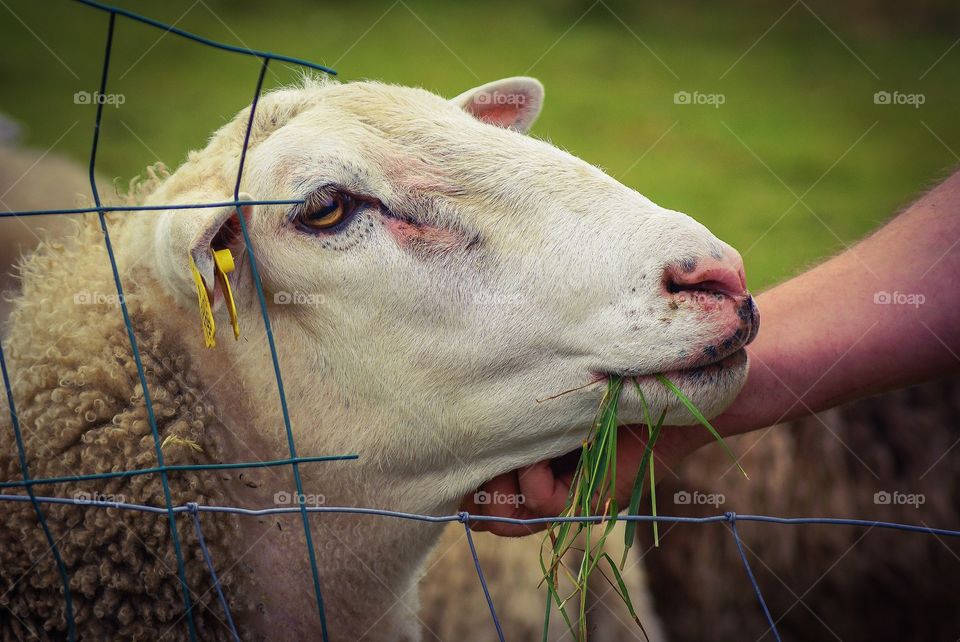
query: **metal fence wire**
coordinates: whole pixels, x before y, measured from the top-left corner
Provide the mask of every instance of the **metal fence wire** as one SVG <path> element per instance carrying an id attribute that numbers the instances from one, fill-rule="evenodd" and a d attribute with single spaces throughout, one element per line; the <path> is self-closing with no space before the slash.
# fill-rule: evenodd
<path id="1" fill-rule="evenodd" d="M 323 641 L 330 640 L 309 517 L 309 513 L 347 513 L 435 523 L 460 522 L 465 528 L 467 542 L 498 638 L 505 639 L 472 537 L 470 523 L 488 521 L 530 525 L 564 522 L 600 523 L 604 517 L 553 517 L 530 519 L 499 518 L 462 512 L 441 517 L 373 508 L 307 506 L 299 465 L 357 459 L 357 454 L 299 457 L 295 444 L 274 337 L 256 259 L 245 217 L 237 216 L 247 252 L 272 360 L 290 457 L 279 460 L 198 465 L 166 465 L 146 376 L 123 290 L 105 216 L 106 212 L 237 207 L 244 205 L 296 204 L 303 201 L 279 200 L 240 201 L 239 192 L 252 125 L 268 66 L 273 60 L 336 75 L 334 70 L 302 59 L 217 42 L 133 12 L 91 0 L 73 0 L 109 16 L 99 95 L 106 95 L 113 42 L 118 17 L 144 24 L 205 46 L 259 59 L 261 63 L 246 129 L 232 201 L 206 203 L 142 206 L 109 206 L 102 204 L 94 176 L 104 102 L 98 100 L 89 163 L 89 179 L 95 207 L 7 212 L 0 212 L 2 217 L 97 213 L 129 342 L 143 394 L 157 461 L 156 467 L 105 473 L 31 479 L 3 347 L 0 343 L 0 366 L 23 479 L 0 483 L 0 491 L 22 487 L 27 494 L 0 494 L 0 502 L 31 502 L 57 568 L 63 588 L 68 640 L 78 640 L 68 573 L 42 509 L 43 504 L 78 505 L 94 509 L 110 508 L 167 515 L 177 567 L 189 639 L 198 640 L 185 572 L 184 557 L 175 517 L 185 512 L 191 517 L 201 553 L 233 638 L 239 642 L 239 636 L 203 534 L 201 513 L 225 513 L 250 517 L 297 513 L 301 515 L 316 604 Z M 207 471 L 260 468 L 290 466 L 296 487 L 298 506 L 261 509 L 197 504 L 173 505 L 168 481 L 169 475 L 185 471 Z M 788 525 L 821 524 L 889 529 L 960 538 L 960 531 L 889 522 L 834 518 L 785 518 L 761 515 L 739 515 L 729 512 L 716 516 L 696 518 L 688 517 L 621 515 L 613 518 L 620 521 L 710 524 L 727 523 L 761 611 L 774 638 L 780 640 L 779 632 L 750 566 L 736 524 L 743 521 Z M 36 495 L 34 486 L 138 476 L 160 474 L 166 507 L 120 502 Z"/>

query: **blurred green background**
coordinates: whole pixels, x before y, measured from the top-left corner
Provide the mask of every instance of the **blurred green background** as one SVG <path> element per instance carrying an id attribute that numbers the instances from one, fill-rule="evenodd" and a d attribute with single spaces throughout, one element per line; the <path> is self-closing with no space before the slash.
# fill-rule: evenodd
<path id="1" fill-rule="evenodd" d="M 547 87 L 546 107 L 533 133 L 590 161 L 662 205 L 692 214 L 744 253 L 752 288 L 767 286 L 861 237 L 958 164 L 960 148 L 960 53 L 957 3 L 929 0 L 909 4 L 862 0 L 837 7 L 826 1 L 640 4 L 623 0 L 608 1 L 359 2 L 172 0 L 164 3 L 116 0 L 116 4 L 220 41 L 297 56 L 335 67 L 344 81 L 367 78 L 425 87 L 448 96 L 497 77 L 526 74 L 540 78 Z M 103 176 L 127 180 L 158 159 L 173 167 L 250 100 L 258 72 L 258 60 L 212 50 L 122 18 L 118 22 L 108 90 L 126 98 L 122 107 L 107 106 L 97 169 Z M 0 10 L 0 71 L 5 85 L 0 110 L 24 125 L 24 143 L 87 162 L 95 107 L 74 102 L 74 93 L 98 88 L 108 15 L 67 0 L 3 0 Z M 921 94 L 923 105 L 875 103 L 875 92 L 888 92 L 893 98 Z M 267 83 L 272 86 L 296 79 L 298 70 L 276 63 Z M 676 92 L 687 92 L 692 100 L 723 104 L 677 104 Z"/>

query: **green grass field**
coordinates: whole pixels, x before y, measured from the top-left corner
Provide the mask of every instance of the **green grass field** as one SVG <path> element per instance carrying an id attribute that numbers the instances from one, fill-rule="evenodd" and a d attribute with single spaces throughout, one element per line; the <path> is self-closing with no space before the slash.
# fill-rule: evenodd
<path id="1" fill-rule="evenodd" d="M 925 34 L 916 27 L 873 29 L 818 7 L 816 14 L 801 3 L 739 4 L 725 10 L 711 4 L 639 9 L 621 3 L 592 5 L 569 1 L 554 9 L 514 2 L 361 2 L 328 6 L 305 0 L 271 3 L 179 0 L 163 3 L 116 0 L 118 4 L 214 39 L 297 56 L 337 67 L 343 80 L 368 78 L 422 86 L 449 96 L 497 77 L 522 74 L 538 76 L 547 87 L 547 105 L 534 133 L 594 163 L 664 206 L 690 213 L 744 253 L 752 288 L 767 286 L 859 238 L 956 165 L 960 148 L 960 85 L 956 82 L 960 53 L 953 34 Z M 126 180 L 157 159 L 174 166 L 252 97 L 259 61 L 215 51 L 120 18 L 110 73 L 110 91 L 125 95 L 122 107 L 107 106 L 98 169 L 102 175 Z M 26 143 L 86 162 L 92 134 L 93 106 L 74 104 L 74 92 L 97 89 L 108 16 L 66 0 L 6 0 L 0 11 L 0 66 L 5 88 L 0 109 L 26 125 Z M 924 95 L 922 106 L 874 104 L 877 91 Z M 675 93 L 722 94 L 723 105 L 675 104 Z M 277 64 L 267 81 L 272 85 L 296 79 L 298 71 Z"/>

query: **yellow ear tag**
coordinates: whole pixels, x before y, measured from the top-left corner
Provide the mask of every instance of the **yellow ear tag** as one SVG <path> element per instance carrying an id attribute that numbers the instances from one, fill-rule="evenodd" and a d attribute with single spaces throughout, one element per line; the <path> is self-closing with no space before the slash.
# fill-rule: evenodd
<path id="1" fill-rule="evenodd" d="M 222 249 L 214 252 L 215 271 L 221 287 L 227 307 L 231 322 L 235 339 L 239 340 L 240 332 L 235 301 L 233 295 L 227 274 L 235 270 L 235 266 L 233 257 L 230 249 Z"/>
<path id="2" fill-rule="evenodd" d="M 215 347 L 216 343 L 215 336 L 215 330 L 216 328 L 209 296 L 201 275 L 191 254 L 190 259 L 191 271 L 197 290 L 199 309 L 203 333 L 206 347 Z"/>

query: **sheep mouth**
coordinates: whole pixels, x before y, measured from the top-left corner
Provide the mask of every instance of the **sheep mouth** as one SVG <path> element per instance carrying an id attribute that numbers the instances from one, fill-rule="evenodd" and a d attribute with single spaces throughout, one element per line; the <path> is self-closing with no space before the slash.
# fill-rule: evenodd
<path id="1" fill-rule="evenodd" d="M 695 380 L 710 377 L 720 377 L 727 373 L 739 373 L 747 363 L 748 359 L 745 347 L 740 348 L 720 359 L 693 367 L 673 370 L 660 373 L 665 377 L 672 380 L 679 379 Z M 653 375 L 645 375 L 636 379 L 653 378 Z"/>
<path id="2" fill-rule="evenodd" d="M 599 372 L 594 374 L 592 383 L 604 382 L 614 377 L 629 379 L 637 382 L 654 381 L 657 376 L 663 376 L 669 379 L 698 379 L 703 377 L 720 375 L 725 372 L 733 372 L 738 371 L 747 363 L 747 355 L 745 347 L 741 346 L 723 357 L 712 360 L 690 367 L 659 371 L 655 373 L 630 370 Z"/>
<path id="3" fill-rule="evenodd" d="M 747 361 L 746 347 L 757 337 L 760 324 L 759 312 L 751 296 L 747 297 L 737 310 L 739 321 L 735 330 L 726 336 L 702 348 L 695 357 L 686 359 L 680 363 L 670 366 L 666 369 L 655 372 L 626 369 L 618 371 L 607 371 L 595 374 L 594 381 L 603 381 L 615 376 L 639 381 L 655 378 L 658 374 L 670 378 L 701 378 L 707 375 L 721 375 L 725 372 L 734 372 L 743 368 Z"/>

